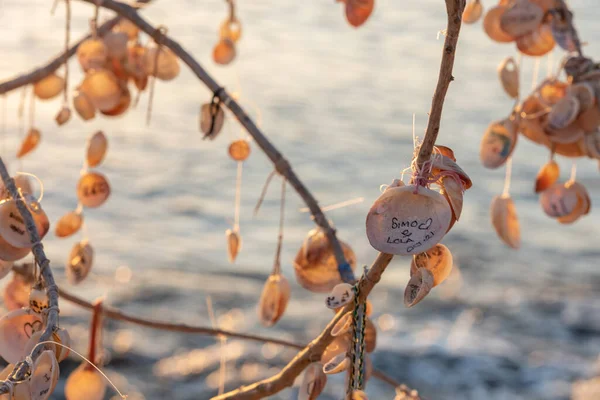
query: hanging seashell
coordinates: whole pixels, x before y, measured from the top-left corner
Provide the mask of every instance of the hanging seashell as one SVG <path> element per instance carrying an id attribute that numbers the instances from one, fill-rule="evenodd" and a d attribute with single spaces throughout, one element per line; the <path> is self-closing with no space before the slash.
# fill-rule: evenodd
<path id="1" fill-rule="evenodd" d="M 108 51 L 104 43 L 101 39 L 87 39 L 78 46 L 77 51 L 77 58 L 84 72 L 92 69 L 103 69 L 107 61 Z"/>
<path id="2" fill-rule="evenodd" d="M 32 242 L 25 223 L 19 211 L 15 200 L 9 200 L 0 204 L 0 234 L 5 241 L 12 246 L 19 248 L 32 248 Z M 50 225 L 48 218 L 46 214 L 39 203 L 29 195 L 25 195 L 25 202 L 33 218 L 40 239 L 44 238 L 49 229 Z"/>
<path id="3" fill-rule="evenodd" d="M 352 393 L 352 400 L 369 400 L 367 395 L 364 391 L 360 390 L 354 390 Z"/>
<path id="4" fill-rule="evenodd" d="M 39 130 L 34 128 L 32 128 L 28 131 L 27 135 L 23 141 L 19 150 L 17 153 L 17 158 L 21 158 L 34 150 L 38 145 L 41 138 L 41 134 Z"/>
<path id="5" fill-rule="evenodd" d="M 349 24 L 354 27 L 358 27 L 365 23 L 371 14 L 374 8 L 374 0 L 345 0 L 345 10 L 346 18 Z"/>
<path id="6" fill-rule="evenodd" d="M 200 112 L 200 128 L 201 132 L 205 134 L 204 138 L 215 139 L 220 132 L 224 124 L 225 118 L 225 114 L 220 104 L 216 103 L 208 103 L 202 105 Z"/>
<path id="7" fill-rule="evenodd" d="M 404 294 L 404 304 L 408 309 L 420 302 L 429 293 L 433 286 L 433 276 L 426 268 L 419 268 L 411 277 L 406 287 Z"/>
<path id="8" fill-rule="evenodd" d="M 29 296 L 31 284 L 34 283 L 29 279 L 19 274 L 14 273 L 11 281 L 5 286 L 3 297 L 5 307 L 9 310 L 17 310 L 27 306 L 29 302 Z"/>
<path id="9" fill-rule="evenodd" d="M 226 233 L 228 248 L 228 257 L 230 263 L 234 263 L 236 258 L 242 247 L 242 240 L 238 230 L 236 229 L 232 230 L 227 228 Z"/>
<path id="10" fill-rule="evenodd" d="M 101 113 L 106 116 L 119 116 L 125 113 L 128 109 L 131 103 L 131 95 L 129 90 L 125 85 L 122 89 L 118 104 L 113 108 L 109 110 L 100 110 Z"/>
<path id="11" fill-rule="evenodd" d="M 458 176 L 465 190 L 470 188 L 472 186 L 472 182 L 470 178 L 466 173 L 455 161 L 450 158 L 446 156 L 441 154 L 433 155 L 431 161 L 432 163 L 432 176 L 441 175 L 443 180 L 443 177 Z M 452 175 L 445 174 L 442 172 L 450 172 Z"/>
<path id="12" fill-rule="evenodd" d="M 95 107 L 101 111 L 108 111 L 114 109 L 120 103 L 122 91 L 116 76 L 111 71 L 104 69 L 94 69 L 87 72 L 83 81 L 80 87 L 80 89 L 90 100 Z"/>
<path id="13" fill-rule="evenodd" d="M 366 325 L 365 326 L 365 333 L 364 331 L 365 337 L 364 336 L 365 343 L 365 349 L 368 353 L 372 353 L 376 347 L 377 331 L 375 326 L 372 321 L 368 317 L 365 320 Z"/>
<path id="14" fill-rule="evenodd" d="M 566 95 L 569 85 L 566 83 L 553 78 L 548 78 L 542 83 L 537 90 L 537 94 L 540 101 L 545 105 L 553 106 L 555 104 Z"/>
<path id="15" fill-rule="evenodd" d="M 83 281 L 88 275 L 93 265 L 94 252 L 93 249 L 87 240 L 84 240 L 74 245 L 70 253 L 69 260 L 66 266 L 67 278 L 70 283 L 76 285 Z"/>
<path id="16" fill-rule="evenodd" d="M 517 140 L 517 127 L 514 121 L 508 119 L 492 122 L 488 127 L 482 139 L 480 147 L 480 159 L 484 167 L 494 169 L 499 167 L 505 163 L 512 153 L 515 147 Z"/>
<path id="17" fill-rule="evenodd" d="M 577 197 L 577 204 L 571 213 L 565 216 L 557 218 L 558 221 L 563 224 L 569 224 L 574 222 L 584 215 L 589 213 L 591 206 L 591 201 L 589 195 L 587 191 L 583 185 L 577 182 L 570 181 L 565 184 L 565 186 L 568 190 L 572 188 L 575 192 Z"/>
<path id="18" fill-rule="evenodd" d="M 106 136 L 102 131 L 98 131 L 93 134 L 88 141 L 87 146 L 86 160 L 89 167 L 97 167 L 103 160 L 106 154 L 108 146 L 108 141 Z"/>
<path id="19" fill-rule="evenodd" d="M 104 377 L 95 369 L 91 367 L 86 363 L 83 363 L 69 375 L 66 381 L 64 392 L 65 394 L 66 400 L 103 400 L 106 392 L 106 382 Z"/>
<path id="20" fill-rule="evenodd" d="M 547 215 L 554 218 L 563 217 L 571 214 L 577 205 L 578 200 L 576 191 L 571 188 L 567 188 L 563 183 L 556 183 L 540 194 L 540 203 L 542 208 Z"/>
<path id="21" fill-rule="evenodd" d="M 350 364 L 350 360 L 345 353 L 337 355 L 323 366 L 323 372 L 328 375 L 332 374 L 336 374 L 345 371 L 349 368 Z"/>
<path id="22" fill-rule="evenodd" d="M 53 98 L 57 96 L 61 93 L 64 88 L 64 79 L 53 73 L 38 81 L 34 85 L 34 93 L 36 97 L 42 100 L 45 100 Z"/>
<path id="23" fill-rule="evenodd" d="M 582 56 L 569 56 L 564 65 L 564 69 L 568 77 L 571 77 L 574 81 L 587 80 L 587 76 L 584 80 L 584 78 L 589 72 L 595 75 L 596 65 L 594 61 L 586 57 Z"/>
<path id="24" fill-rule="evenodd" d="M 108 198 L 110 194 L 110 186 L 105 176 L 96 172 L 87 172 L 85 175 L 81 176 L 77 185 L 77 195 L 79 200 L 84 207 L 95 208 L 101 206 Z"/>
<path id="25" fill-rule="evenodd" d="M 333 249 L 328 240 L 326 234 L 319 228 L 310 230 L 294 261 L 294 268 L 297 282 L 305 289 L 317 293 L 326 293 L 331 291 L 337 284 L 342 283 Z M 353 251 L 349 245 L 340 241 L 344 256 L 353 271 L 355 270 L 356 262 L 356 257 Z"/>
<path id="26" fill-rule="evenodd" d="M 500 196 L 496 196 L 492 199 L 490 212 L 492 223 L 500 239 L 511 248 L 516 249 L 520 248 L 520 228 L 515 205 L 509 194 L 504 194 Z"/>
<path id="27" fill-rule="evenodd" d="M 242 29 L 241 23 L 235 18 L 233 19 L 228 19 L 223 22 L 220 27 L 219 33 L 220 39 L 230 39 L 233 43 L 237 43 L 241 37 Z"/>
<path id="28" fill-rule="evenodd" d="M 165 81 L 169 81 L 175 78 L 179 75 L 180 69 L 178 57 L 169 49 L 163 46 L 159 49 L 155 44 L 155 46 L 148 48 L 144 55 L 144 67 L 147 76 L 154 76 L 159 79 Z M 156 59 L 158 53 L 158 62 Z"/>
<path id="29" fill-rule="evenodd" d="M 526 0 L 521 0 L 515 2 L 501 17 L 500 25 L 502 30 L 509 35 L 516 38 L 537 30 L 544 16 L 544 12 L 540 6 Z"/>
<path id="30" fill-rule="evenodd" d="M 316 400 L 323 390 L 327 382 L 327 377 L 323 370 L 323 364 L 315 362 L 310 364 L 305 371 L 299 386 L 298 400 Z"/>
<path id="31" fill-rule="evenodd" d="M 139 32 L 139 28 L 132 22 L 126 18 L 122 18 L 114 29 L 115 31 L 119 32 L 123 32 L 127 34 L 129 40 L 136 40 L 138 37 Z"/>
<path id="32" fill-rule="evenodd" d="M 547 117 L 548 124 L 550 128 L 556 130 L 565 128 L 575 120 L 580 110 L 580 104 L 576 97 L 570 95 L 566 95 L 557 102 L 552 108 Z"/>
<path id="33" fill-rule="evenodd" d="M 47 350 L 41 353 L 34 363 L 30 380 L 31 400 L 48 400 L 58 382 L 59 374 L 59 367 L 58 362 L 53 351 Z"/>
<path id="34" fill-rule="evenodd" d="M 64 346 L 55 346 L 57 360 L 60 362 L 67 358 L 67 357 L 70 352 L 69 348 L 71 344 L 71 339 L 69 334 L 67 330 L 62 328 L 60 328 L 53 333 L 53 340 L 58 343 L 62 344 Z"/>
<path id="35" fill-rule="evenodd" d="M 503 88 L 508 95 L 512 98 L 516 99 L 519 95 L 519 68 L 515 61 L 513 57 L 506 57 L 501 63 L 498 67 L 498 72 L 499 78 Z"/>
<path id="36" fill-rule="evenodd" d="M 353 320 L 353 315 L 352 311 L 349 311 L 336 323 L 331 332 L 331 335 L 335 337 L 348 333 L 352 324 Z"/>
<path id="37" fill-rule="evenodd" d="M 322 355 L 320 361 L 324 364 L 331 360 L 335 357 L 340 354 L 344 354 L 348 352 L 352 344 L 352 340 L 351 336 L 346 334 L 338 336 L 327 346 Z"/>
<path id="38" fill-rule="evenodd" d="M 463 23 L 472 24 L 476 22 L 481 18 L 483 11 L 483 7 L 480 0 L 470 0 L 466 5 L 463 12 L 462 19 Z"/>
<path id="39" fill-rule="evenodd" d="M 490 9 L 486 14 L 484 18 L 483 25 L 484 30 L 489 37 L 496 42 L 505 43 L 511 42 L 516 39 L 501 29 L 501 19 L 504 14 L 507 10 L 507 7 L 501 6 L 497 6 Z"/>
<path id="40" fill-rule="evenodd" d="M 600 125 L 600 108 L 598 107 L 592 106 L 579 114 L 576 121 L 576 125 L 580 127 L 585 133 L 591 133 L 597 130 Z"/>
<path id="41" fill-rule="evenodd" d="M 129 43 L 127 50 L 127 56 L 124 67 L 127 73 L 131 76 L 138 79 L 145 78 L 149 77 L 145 67 L 145 57 L 147 50 L 146 48 L 138 43 Z"/>
<path id="42" fill-rule="evenodd" d="M 127 43 L 129 38 L 126 32 L 120 32 L 108 32 L 103 38 L 107 53 L 108 57 L 119 60 L 123 59 L 127 54 Z"/>
<path id="43" fill-rule="evenodd" d="M 20 309 L 12 311 L 5 315 L 0 320 L 0 354 L 7 362 L 15 364 L 24 359 L 27 354 L 25 352 L 25 347 L 31 336 L 36 332 L 44 329 L 42 316 L 29 309 Z"/>
<path id="44" fill-rule="evenodd" d="M 594 88 L 591 83 L 584 82 L 580 82 L 568 86 L 566 94 L 566 97 L 572 96 L 579 102 L 579 111 L 585 111 L 591 108 L 595 105 L 596 101 L 595 95 Z"/>
<path id="45" fill-rule="evenodd" d="M 416 273 L 418 269 L 423 268 L 427 269 L 432 275 L 434 280 L 433 283 L 433 287 L 437 286 L 445 280 L 451 273 L 453 265 L 453 258 L 449 249 L 444 244 L 438 244 L 426 252 L 424 252 L 413 256 L 410 272 L 411 276 Z"/>
<path id="46" fill-rule="evenodd" d="M 549 162 L 542 166 L 538 173 L 536 178 L 535 189 L 535 193 L 539 193 L 545 190 L 554 184 L 558 180 L 560 173 L 560 169 L 557 163 L 553 160 L 549 161 Z"/>
<path id="47" fill-rule="evenodd" d="M 461 215 L 463 206 L 463 188 L 462 184 L 452 177 L 447 176 L 442 178 L 440 182 L 441 186 L 441 190 L 440 193 L 443 194 L 451 208 L 453 216 L 453 220 L 458 221 Z"/>
<path id="48" fill-rule="evenodd" d="M 446 146 L 439 145 L 435 145 L 434 148 L 434 153 L 436 152 L 451 159 L 452 161 L 456 162 L 456 158 L 452 149 Z"/>
<path id="49" fill-rule="evenodd" d="M 517 47 L 520 52 L 526 55 L 533 56 L 541 56 L 546 54 L 553 50 L 555 44 L 550 27 L 546 24 L 542 24 L 537 30 L 517 38 L 516 41 Z"/>
<path id="50" fill-rule="evenodd" d="M 244 161 L 249 157 L 250 153 L 250 146 L 248 141 L 244 139 L 240 139 L 232 142 L 229 147 L 228 151 L 231 158 L 236 161 Z"/>
<path id="51" fill-rule="evenodd" d="M 353 300 L 355 294 L 353 286 L 347 283 L 339 283 L 333 288 L 331 292 L 327 297 L 325 301 L 326 306 L 331 309 L 335 309 L 344 306 Z"/>
<path id="52" fill-rule="evenodd" d="M 37 313 L 41 313 L 49 307 L 49 300 L 47 295 L 45 291 L 35 285 L 31 290 L 29 296 L 29 306 L 33 311 Z"/>
<path id="53" fill-rule="evenodd" d="M 88 96 L 83 92 L 79 90 L 76 90 L 73 95 L 73 105 L 78 115 L 85 121 L 93 119 L 95 116 L 96 109 L 94 105 Z"/>
<path id="54" fill-rule="evenodd" d="M 279 319 L 283 316 L 290 296 L 290 287 L 287 279 L 280 274 L 274 274 L 269 276 L 263 288 L 258 307 L 258 315 L 263 325 L 269 327 L 275 325 Z"/>
<path id="55" fill-rule="evenodd" d="M 215 63 L 222 65 L 227 65 L 235 59 L 236 55 L 236 50 L 234 42 L 230 39 L 225 38 L 218 41 L 213 50 L 213 59 Z"/>
<path id="56" fill-rule="evenodd" d="M 57 222 L 55 230 L 55 236 L 62 238 L 68 237 L 79 231 L 83 223 L 83 217 L 82 213 L 76 210 L 67 213 Z"/>
<path id="57" fill-rule="evenodd" d="M 14 263 L 11 261 L 5 261 L 0 259 L 0 279 L 2 279 L 8 275 L 12 270 L 12 268 Z"/>
<path id="58" fill-rule="evenodd" d="M 64 124 L 70 120 L 71 115 L 71 111 L 69 107 L 67 106 L 63 106 L 59 111 L 55 118 L 56 123 L 60 126 L 64 125 Z"/>
<path id="59" fill-rule="evenodd" d="M 367 216 L 366 222 L 367 234 L 370 244 L 377 250 L 389 254 L 412 255 L 415 251 L 419 252 L 426 251 L 437 244 L 443 237 L 449 228 L 452 216 L 452 211 L 449 204 L 440 193 L 424 187 L 408 186 L 388 189 L 373 204 Z"/>
<path id="60" fill-rule="evenodd" d="M 555 41 L 560 47 L 568 52 L 576 52 L 576 46 L 572 31 L 570 25 L 566 19 L 559 18 L 555 15 L 553 15 L 550 21 L 550 25 L 552 34 Z"/>

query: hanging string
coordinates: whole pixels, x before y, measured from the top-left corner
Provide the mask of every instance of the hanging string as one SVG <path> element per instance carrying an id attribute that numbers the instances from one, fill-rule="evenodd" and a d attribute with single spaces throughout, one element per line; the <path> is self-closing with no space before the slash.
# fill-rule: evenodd
<path id="1" fill-rule="evenodd" d="M 505 175 L 505 180 L 503 192 L 503 196 L 508 196 L 509 194 L 511 181 L 512 173 L 512 156 L 510 156 L 507 160 L 506 164 Z"/>
<path id="2" fill-rule="evenodd" d="M 272 275 L 280 275 L 281 271 L 281 261 L 280 263 L 281 254 L 283 239 L 284 221 L 286 192 L 286 180 L 283 176 L 282 181 L 281 193 L 280 208 L 280 214 L 279 229 L 277 247 L 275 257 L 274 265 Z"/>
<path id="3" fill-rule="evenodd" d="M 102 301 L 103 300 L 97 300 L 94 305 L 90 333 L 90 337 L 88 353 L 90 364 L 95 365 L 97 364 L 97 359 L 96 354 L 98 350 L 98 336 L 100 332 L 101 328 Z"/>
<path id="4" fill-rule="evenodd" d="M 536 88 L 538 80 L 539 75 L 540 63 L 540 58 L 538 57 L 536 57 L 533 71 L 532 82 L 532 90 L 534 90 Z"/>
<path id="5" fill-rule="evenodd" d="M 225 349 L 227 338 L 225 335 L 217 335 L 220 343 L 220 358 L 219 381 L 219 388 L 218 395 L 223 394 L 225 389 L 226 367 L 226 361 L 227 361 Z M 207 294 L 206 300 L 208 313 L 210 318 L 213 329 L 219 329 L 215 316 L 211 297 Z"/>
<path id="6" fill-rule="evenodd" d="M 571 173 L 569 181 L 571 182 L 575 182 L 576 181 L 577 165 L 576 161 L 574 159 L 572 163 Z"/>
<path id="7" fill-rule="evenodd" d="M 255 217 L 258 213 L 263 201 L 271 181 L 277 172 L 276 170 L 273 170 L 268 176 L 262 189 L 261 194 L 258 200 L 254 210 Z"/>
<path id="8" fill-rule="evenodd" d="M 66 12 L 65 35 L 65 50 L 63 58 L 64 67 L 65 73 L 64 79 L 63 100 L 63 106 L 68 106 L 68 91 L 69 71 L 69 67 L 68 63 L 69 57 L 68 53 L 69 51 L 70 36 L 71 26 L 71 7 L 70 0 L 65 0 Z"/>
<path id="9" fill-rule="evenodd" d="M 358 198 L 351 199 L 333 204 L 326 206 L 320 208 L 324 212 L 333 210 L 345 207 L 347 206 L 361 203 L 365 200 L 364 197 L 356 197 Z M 311 210 L 307 207 L 303 207 L 299 209 L 299 212 L 305 213 L 310 211 Z"/>
<path id="10" fill-rule="evenodd" d="M 157 78 L 159 56 L 162 51 L 162 43 L 168 31 L 168 29 L 164 26 L 159 26 L 156 30 L 158 34 L 158 38 L 155 38 L 155 42 L 157 47 L 154 62 L 153 74 L 151 74 L 151 80 L 149 90 L 149 97 L 148 104 L 146 121 L 146 125 L 149 126 L 151 121 L 152 107 L 153 102 L 155 85 Z"/>
<path id="11" fill-rule="evenodd" d="M 233 228 L 234 232 L 239 231 L 239 216 L 240 212 L 241 192 L 242 177 L 243 165 L 243 161 L 238 161 L 237 171 L 236 184 L 235 201 L 234 222 L 234 226 Z"/>

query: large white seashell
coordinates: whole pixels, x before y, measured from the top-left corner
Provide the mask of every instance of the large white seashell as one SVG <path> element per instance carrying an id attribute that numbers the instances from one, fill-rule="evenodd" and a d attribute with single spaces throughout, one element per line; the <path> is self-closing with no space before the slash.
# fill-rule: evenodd
<path id="1" fill-rule="evenodd" d="M 7 361 L 13 364 L 23 360 L 26 355 L 26 346 L 30 338 L 34 333 L 43 329 L 43 323 L 42 316 L 29 309 L 18 309 L 10 312 L 0 319 L 0 355 Z"/>

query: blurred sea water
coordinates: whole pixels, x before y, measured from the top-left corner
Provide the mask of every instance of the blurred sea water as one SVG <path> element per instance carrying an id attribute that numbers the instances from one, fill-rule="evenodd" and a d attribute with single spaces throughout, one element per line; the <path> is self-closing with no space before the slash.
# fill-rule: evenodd
<path id="1" fill-rule="evenodd" d="M 151 126 L 145 126 L 146 93 L 136 109 L 119 119 L 98 118 L 86 123 L 75 117 L 59 130 L 53 120 L 61 101 L 38 102 L 35 123 L 43 135 L 39 149 L 20 163 L 13 158 L 22 134 L 17 113 L 21 90 L 7 96 L 7 130 L 0 138 L 0 152 L 12 169 L 35 173 L 44 183 L 43 205 L 52 222 L 76 206 L 75 190 L 88 136 L 101 128 L 109 137 L 109 154 L 100 169 L 113 185 L 111 199 L 102 207 L 85 213 L 87 232 L 97 254 L 92 277 L 78 287 L 67 285 L 63 267 L 71 247 L 81 237 L 58 240 L 51 232 L 44 243 L 62 286 L 88 300 L 105 295 L 107 303 L 144 317 L 210 326 L 205 300 L 210 295 L 221 327 L 307 343 L 331 318 L 323 309 L 322 295 L 308 293 L 295 284 L 292 261 L 312 223 L 299 197 L 289 194 L 283 251 L 283 272 L 292 283 L 292 297 L 285 315 L 275 328 L 261 328 L 254 311 L 262 285 L 272 266 L 277 236 L 278 190 L 272 187 L 257 218 L 252 211 L 272 164 L 255 148 L 244 168 L 241 209 L 242 252 L 234 265 L 227 263 L 225 233 L 233 218 L 236 166 L 226 155 L 229 141 L 243 134 L 231 118 L 217 141 L 203 141 L 198 130 L 198 108 L 212 96 L 184 65 L 177 80 L 157 83 Z M 536 172 L 548 157 L 548 151 L 521 138 L 515 151 L 511 192 L 517 206 L 522 232 L 522 250 L 509 250 L 497 238 L 487 215 L 491 198 L 503 190 L 504 170 L 485 170 L 478 158 L 480 138 L 490 121 L 506 117 L 512 105 L 497 81 L 496 67 L 505 56 L 516 56 L 516 46 L 491 43 L 478 24 L 462 27 L 454 74 L 444 109 L 439 143 L 454 148 L 459 163 L 473 179 L 461 220 L 444 240 L 455 256 L 455 274 L 416 307 L 406 310 L 401 302 L 411 259 L 396 257 L 372 297 L 375 321 L 379 327 L 377 348 L 372 357 L 375 366 L 419 391 L 426 399 L 568 399 L 572 382 L 598 374 L 600 346 L 599 214 L 595 211 L 572 226 L 562 226 L 544 215 L 532 190 Z M 365 237 L 365 216 L 381 185 L 399 177 L 412 158 L 412 115 L 416 113 L 416 136 L 423 135 L 438 72 L 446 15 L 442 0 L 400 1 L 378 0 L 372 17 L 361 29 L 353 29 L 344 21 L 342 6 L 331 1 L 307 2 L 238 1 L 238 14 L 244 29 L 234 66 L 219 67 L 210 59 L 219 24 L 226 14 L 224 1 L 157 0 L 141 12 L 155 25 L 162 24 L 226 89 L 240 93 L 242 102 L 322 205 L 364 195 L 365 203 L 329 212 L 341 239 L 351 244 L 361 265 L 370 265 L 376 254 Z M 107 321 L 104 339 L 110 361 L 106 368 L 121 390 L 135 398 L 209 399 L 216 391 L 221 350 L 226 352 L 228 390 L 275 373 L 295 352 L 275 346 L 229 340 L 222 350 L 216 338 L 168 333 Z M 51 16 L 51 1 L 0 1 L 1 79 L 35 68 L 61 51 L 64 37 L 64 4 Z M 599 58 L 600 8 L 595 0 L 570 1 L 586 54 Z M 76 349 L 85 351 L 90 314 L 62 301 L 60 322 L 70 330 Z M 594 204 L 600 204 L 597 163 L 590 159 L 577 160 L 577 177 L 589 190 Z M 84 35 L 94 8 L 73 1 L 73 39 Z M 373 379 L 366 389 L 372 399 L 393 399 L 393 389 Z M 558 65 L 563 54 L 558 50 L 539 61 L 539 80 Z M 342 398 L 344 379 L 333 377 L 322 399 Z M 536 60 L 523 57 L 522 90 L 529 89 Z M 559 157 L 563 180 L 567 180 L 572 161 Z M 71 61 L 72 88 L 82 77 L 79 66 Z M 61 365 L 64 377 L 80 362 L 73 358 Z M 297 389 L 290 388 L 272 399 L 292 399 Z M 63 379 L 53 398 L 63 398 Z"/>

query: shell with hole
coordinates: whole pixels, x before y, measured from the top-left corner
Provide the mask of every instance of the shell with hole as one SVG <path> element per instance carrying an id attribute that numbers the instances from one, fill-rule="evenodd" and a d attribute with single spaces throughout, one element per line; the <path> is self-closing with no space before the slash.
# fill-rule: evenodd
<path id="1" fill-rule="evenodd" d="M 258 312 L 259 318 L 263 325 L 269 327 L 275 325 L 277 322 L 283 315 L 290 297 L 290 286 L 287 279 L 282 274 L 271 274 L 265 283 L 258 305 Z"/>
<path id="2" fill-rule="evenodd" d="M 323 364 L 316 362 L 312 363 L 306 368 L 301 380 L 298 393 L 298 400 L 316 400 L 325 388 L 327 381 L 327 377 L 323 370 Z"/>
<path id="3" fill-rule="evenodd" d="M 505 244 L 514 249 L 519 249 L 521 240 L 520 237 L 520 227 L 514 202 L 508 194 L 504 194 L 500 196 L 495 196 L 492 200 L 490 210 L 492 224 L 495 229 L 498 236 Z"/>
<path id="4" fill-rule="evenodd" d="M 519 67 L 515 61 L 513 57 L 507 57 L 502 61 L 498 67 L 498 75 L 503 88 L 510 97 L 514 99 L 518 98 L 519 94 Z"/>
<path id="5" fill-rule="evenodd" d="M 453 265 L 453 258 L 451 252 L 446 246 L 440 243 L 427 251 L 413 256 L 410 271 L 411 276 L 415 274 L 419 268 L 426 268 L 433 275 L 433 287 L 437 286 L 445 280 L 451 273 Z"/>

